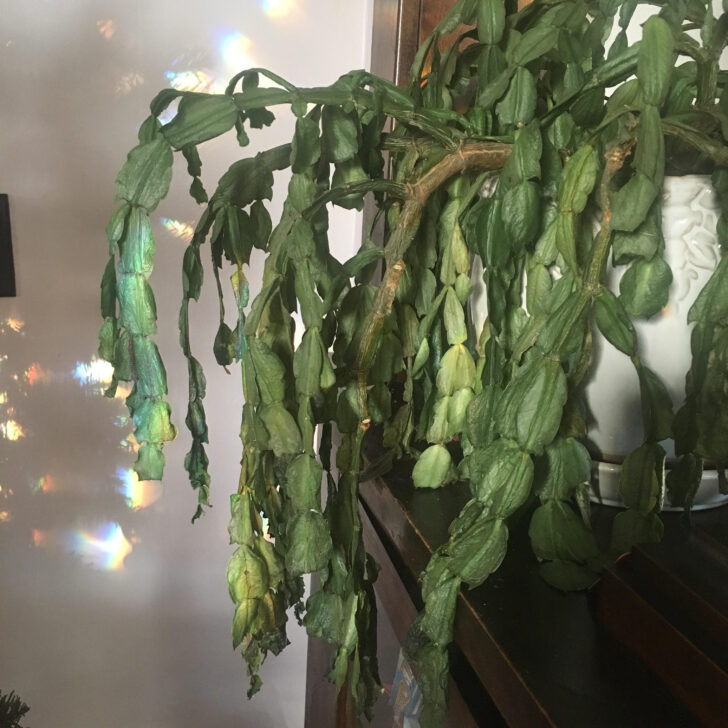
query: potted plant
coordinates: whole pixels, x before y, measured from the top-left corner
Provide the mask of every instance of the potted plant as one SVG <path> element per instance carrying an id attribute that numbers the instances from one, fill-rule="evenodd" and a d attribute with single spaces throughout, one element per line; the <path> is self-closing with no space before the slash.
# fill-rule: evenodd
<path id="1" fill-rule="evenodd" d="M 407 90 L 358 70 L 323 88 L 301 89 L 265 70 L 242 71 L 221 95 L 162 90 L 117 179 L 117 207 L 109 224 L 110 258 L 103 277 L 100 354 L 115 365 L 115 379 L 133 382 L 129 404 L 140 448 L 135 469 L 143 480 L 162 477 L 164 443 L 175 436 L 166 395 L 165 371 L 152 337 L 158 324 L 149 282 L 155 252 L 148 216 L 169 189 L 173 151 L 183 152 L 192 180 L 191 195 L 205 206 L 183 261 L 180 343 L 188 361 L 190 450 L 185 464 L 199 497 L 198 516 L 208 501 L 204 373 L 190 347 L 188 308 L 201 295 L 203 247 L 208 245 L 221 305 L 212 346 L 221 366 L 240 363 L 245 402 L 242 413 L 242 465 L 238 491 L 232 497 L 231 542 L 236 545 L 226 574 L 234 607 L 233 643 L 241 647 L 251 675 L 251 693 L 258 689 L 257 669 L 267 654 L 284 648 L 287 610 L 294 605 L 311 635 L 325 638 L 336 648 L 330 676 L 365 715 L 378 694 L 373 587 L 377 567 L 363 549 L 356 491 L 364 470 L 361 445 L 372 424 L 382 425 L 385 456 L 373 468 L 411 458 L 415 486 L 435 489 L 457 479 L 468 481 L 473 497 L 450 527 L 450 540 L 435 553 L 421 581 L 425 608 L 412 629 L 409 647 L 425 697 L 422 725 L 439 725 L 444 718 L 447 657 L 457 593 L 463 582 L 473 587 L 498 568 L 507 549 L 509 517 L 520 508 L 533 508 L 529 535 L 544 578 L 561 589 L 587 588 L 605 563 L 637 543 L 660 539 L 665 473 L 662 440 L 674 434 L 679 460 L 666 480 L 675 500 L 689 505 L 706 459 L 721 472 L 728 457 L 728 262 L 722 256 L 690 310 L 692 360 L 685 403 L 674 418 L 666 387 L 641 358 L 634 320 L 659 310 L 669 296 L 670 273 L 660 240 L 661 196 L 666 167 L 684 169 L 685 158 L 709 172 L 724 211 L 728 205 L 728 97 L 718 63 L 728 32 L 728 21 L 702 2 L 667 3 L 643 25 L 640 42 L 630 44 L 625 33 L 637 1 L 537 1 L 521 10 L 503 0 L 458 0 L 418 52 Z M 641 386 L 643 439 L 622 464 L 621 496 L 627 508 L 616 516 L 610 545 L 598 544 L 588 524 L 589 432 L 583 387 L 592 362 L 593 327 L 636 365 Z M 292 143 L 234 161 L 210 195 L 201 184 L 198 144 L 233 130 L 244 148 L 250 131 L 272 123 L 277 106 L 289 107 L 297 119 Z M 336 260 L 329 251 L 327 204 L 359 209 L 369 194 L 388 230 L 383 248 L 369 241 L 348 261 Z M 268 208 L 275 170 L 291 169 L 282 217 L 273 224 Z M 266 255 L 262 289 L 250 306 L 245 271 L 254 248 Z M 487 301 L 487 319 L 471 309 L 473 264 L 482 265 Z M 606 284 L 609 259 L 628 266 L 619 297 Z M 227 266 L 237 307 L 228 320 L 222 305 L 223 270 Z M 318 571 L 323 586 L 304 602 L 302 574 Z M 157 117 L 177 99 L 177 114 L 163 126 Z M 456 41 L 442 51 L 437 39 L 460 28 Z M 717 226 L 722 246 L 728 244 L 724 215 Z M 621 30 L 605 48 L 615 17 Z M 384 175 L 386 154 L 392 161 L 392 175 Z"/>
<path id="2" fill-rule="evenodd" d="M 22 728 L 20 721 L 30 710 L 29 706 L 23 702 L 21 698 L 12 691 L 8 694 L 4 694 L 0 690 L 0 725 L 3 728 Z"/>

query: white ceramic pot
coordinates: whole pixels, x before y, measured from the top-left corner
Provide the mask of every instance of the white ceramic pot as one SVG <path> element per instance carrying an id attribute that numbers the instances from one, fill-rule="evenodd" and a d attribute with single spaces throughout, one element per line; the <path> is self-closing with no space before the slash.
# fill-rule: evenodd
<path id="1" fill-rule="evenodd" d="M 660 313 L 648 321 L 635 321 L 640 358 L 664 381 L 676 411 L 684 400 L 686 375 L 691 365 L 690 336 L 692 327 L 687 324 L 687 312 L 720 260 L 720 252 L 716 232 L 719 206 L 708 175 L 691 175 L 679 177 L 666 177 L 663 190 L 663 233 L 665 240 L 665 258 L 673 272 L 669 303 Z M 639 381 L 635 368 L 628 357 L 616 349 L 595 330 L 593 361 L 590 377 L 585 389 L 587 400 L 593 419 L 590 423 L 589 437 L 593 450 L 602 454 L 594 463 L 594 501 L 616 506 L 622 505 L 619 490 L 621 463 L 627 454 L 643 442 Z M 728 502 L 728 496 L 720 494 L 716 470 L 705 470 L 694 504 L 695 509 L 712 508 Z M 478 259 L 472 270 L 473 291 L 470 314 L 479 333 L 487 316 L 487 300 L 482 279 L 482 268 Z M 608 269 L 608 286 L 619 295 L 619 282 L 628 266 L 611 267 L 611 260 Z M 662 443 L 668 454 L 668 468 L 674 457 L 674 446 L 672 440 Z M 678 510 L 665 500 L 664 510 Z M 492 196 L 491 187 L 483 190 L 483 196 Z"/>
<path id="2" fill-rule="evenodd" d="M 663 192 L 663 233 L 665 240 L 665 258 L 673 272 L 669 303 L 661 312 L 647 321 L 635 321 L 640 359 L 660 376 L 672 398 L 676 410 L 682 403 L 685 395 L 685 377 L 691 363 L 690 338 L 692 326 L 687 325 L 687 313 L 721 257 L 715 229 L 720 209 L 708 176 L 666 177 Z M 590 425 L 589 437 L 592 444 L 601 454 L 600 461 L 595 463 L 595 499 L 611 505 L 621 505 L 618 489 L 621 463 L 626 455 L 643 441 L 638 377 L 631 361 L 596 332 L 593 364 L 585 395 L 594 420 Z M 694 503 L 696 508 L 710 508 L 728 502 L 728 497 L 719 493 L 717 472 L 706 470 Z M 609 266 L 607 283 L 615 293 L 619 294 L 619 281 L 628 266 Z M 672 441 L 665 441 L 664 445 L 668 455 L 668 468 L 675 452 Z M 665 510 L 671 506 L 666 500 Z"/>

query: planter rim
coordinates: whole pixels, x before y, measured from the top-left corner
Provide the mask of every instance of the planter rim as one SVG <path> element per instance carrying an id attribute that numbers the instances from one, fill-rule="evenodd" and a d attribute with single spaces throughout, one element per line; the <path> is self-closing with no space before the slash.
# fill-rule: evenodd
<path id="1" fill-rule="evenodd" d="M 686 174 L 684 175 L 665 175 L 663 185 L 667 184 L 669 182 L 674 184 L 680 181 L 698 181 L 702 182 L 706 181 L 710 182 L 713 176 L 709 174 Z"/>

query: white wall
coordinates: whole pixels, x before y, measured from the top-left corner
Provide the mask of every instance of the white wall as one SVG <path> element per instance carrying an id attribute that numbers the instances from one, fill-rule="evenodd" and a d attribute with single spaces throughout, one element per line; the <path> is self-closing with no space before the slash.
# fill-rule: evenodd
<path id="1" fill-rule="evenodd" d="M 0 0 L 0 191 L 10 196 L 19 297 L 0 302 L 0 691 L 16 690 L 32 707 L 27 722 L 37 728 L 191 728 L 200 726 L 281 728 L 303 725 L 306 638 L 299 628 L 291 628 L 292 646 L 264 666 L 264 691 L 248 704 L 242 659 L 232 652 L 229 633 L 232 608 L 226 589 L 228 494 L 236 490 L 240 445 L 237 435 L 241 400 L 237 378 L 220 372 L 209 353 L 216 305 L 210 290 L 193 312 L 194 342 L 211 377 L 207 402 L 214 509 L 193 527 L 189 525 L 196 503 L 181 465 L 189 442 L 184 434 L 167 449 L 168 466 L 163 485 L 138 485 L 134 492 L 121 492 L 134 458 L 122 442 L 130 431 L 122 401 L 102 398 L 99 385 L 83 381 L 96 349 L 99 280 L 106 258 L 104 227 L 112 206 L 114 178 L 156 91 L 176 80 L 224 83 L 242 64 L 269 67 L 298 85 L 328 84 L 346 70 L 367 66 L 372 3 L 337 0 L 209 0 L 205 3 L 142 0 Z M 153 279 L 163 331 L 158 339 L 167 363 L 175 421 L 183 431 L 187 377 L 177 346 L 176 319 L 180 295 L 179 265 L 185 244 L 162 224 L 161 217 L 193 225 L 197 212 L 186 193 L 188 183 L 180 165 L 178 184 L 154 216 L 159 261 Z M 211 186 L 225 166 L 226 152 L 241 155 L 234 142 L 203 147 L 204 179 Z M 336 215 L 338 247 L 345 252 L 356 248 L 358 229 L 356 215 Z M 284 112 L 280 130 L 262 132 L 245 154 L 286 140 L 292 127 Z"/>

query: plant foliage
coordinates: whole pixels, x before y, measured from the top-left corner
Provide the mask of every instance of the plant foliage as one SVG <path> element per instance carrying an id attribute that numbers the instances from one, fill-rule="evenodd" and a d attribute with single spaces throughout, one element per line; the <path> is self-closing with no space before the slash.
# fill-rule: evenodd
<path id="1" fill-rule="evenodd" d="M 12 691 L 8 694 L 3 694 L 0 690 L 0 728 L 22 728 L 20 721 L 30 710 L 29 706 L 23 702 L 21 698 Z"/>
<path id="2" fill-rule="evenodd" d="M 415 486 L 435 489 L 457 479 L 469 482 L 472 496 L 422 576 L 423 609 L 408 640 L 426 700 L 422 726 L 441 726 L 446 709 L 447 653 L 460 585 L 476 586 L 496 570 L 507 552 L 509 516 L 531 503 L 530 537 L 545 580 L 562 589 L 586 588 L 606 562 L 638 543 L 660 538 L 665 454 L 660 441 L 673 435 L 682 460 L 667 480 L 673 499 L 689 506 L 705 459 L 722 469 L 728 459 L 728 263 L 724 257 L 688 315 L 694 327 L 685 405 L 674 416 L 663 383 L 641 360 L 633 320 L 655 315 L 668 299 L 671 276 L 660 231 L 660 191 L 665 171 L 710 170 L 724 208 L 718 236 L 728 246 L 728 91 L 718 62 L 728 34 L 728 19 L 701 0 L 666 1 L 643 26 L 641 40 L 631 45 L 625 32 L 639 0 L 537 0 L 519 12 L 511 0 L 458 0 L 417 54 L 407 90 L 359 70 L 324 88 L 297 88 L 266 70 L 244 70 L 219 96 L 166 89 L 159 94 L 117 179 L 117 207 L 107 229 L 111 255 L 102 280 L 101 355 L 114 364 L 116 381 L 133 382 L 128 402 L 140 448 L 136 468 L 142 479 L 162 477 L 164 444 L 177 435 L 170 419 L 165 370 L 153 339 L 157 327 L 155 301 L 148 281 L 155 254 L 149 216 L 169 189 L 174 151 L 183 153 L 192 179 L 190 193 L 204 208 L 183 260 L 180 342 L 188 363 L 191 447 L 185 462 L 202 513 L 209 495 L 204 373 L 191 348 L 188 311 L 203 287 L 203 251 L 210 256 L 221 305 L 212 348 L 221 366 L 239 364 L 245 400 L 241 422 L 242 464 L 238 487 L 231 499 L 229 589 L 234 604 L 233 643 L 241 648 L 256 692 L 261 660 L 286 646 L 286 610 L 295 605 L 309 633 L 335 645 L 330 679 L 349 690 L 365 715 L 379 693 L 373 587 L 378 567 L 364 550 L 357 506 L 364 436 L 372 424 L 382 425 L 386 462 L 413 457 Z M 591 360 L 592 324 L 637 367 L 643 398 L 644 442 L 625 460 L 622 495 L 628 509 L 616 517 L 611 545 L 601 548 L 590 528 L 585 492 L 590 466 L 582 385 Z M 295 114 L 295 134 L 288 144 L 234 161 L 210 195 L 202 186 L 198 145 L 230 131 L 244 148 L 252 131 L 271 124 L 279 106 Z M 377 248 L 368 237 L 351 260 L 338 261 L 330 251 L 328 204 L 360 210 L 367 195 L 386 224 L 386 245 Z M 482 265 L 489 317 L 476 331 L 470 306 L 473 264 Z M 289 169 L 290 181 L 279 219 L 270 219 L 274 172 Z M 250 303 L 246 271 L 256 250 L 266 258 L 261 291 Z M 609 255 L 627 267 L 618 297 L 603 285 Z M 304 603 L 302 575 L 318 571 L 323 586 Z M 237 305 L 229 317 L 221 303 L 226 271 Z M 178 113 L 164 125 L 158 117 L 179 96 Z M 456 38 L 443 49 L 439 38 L 454 31 Z M 481 196 L 485 184 L 495 179 L 494 194 Z M 617 38 L 605 46 L 616 22 Z"/>

